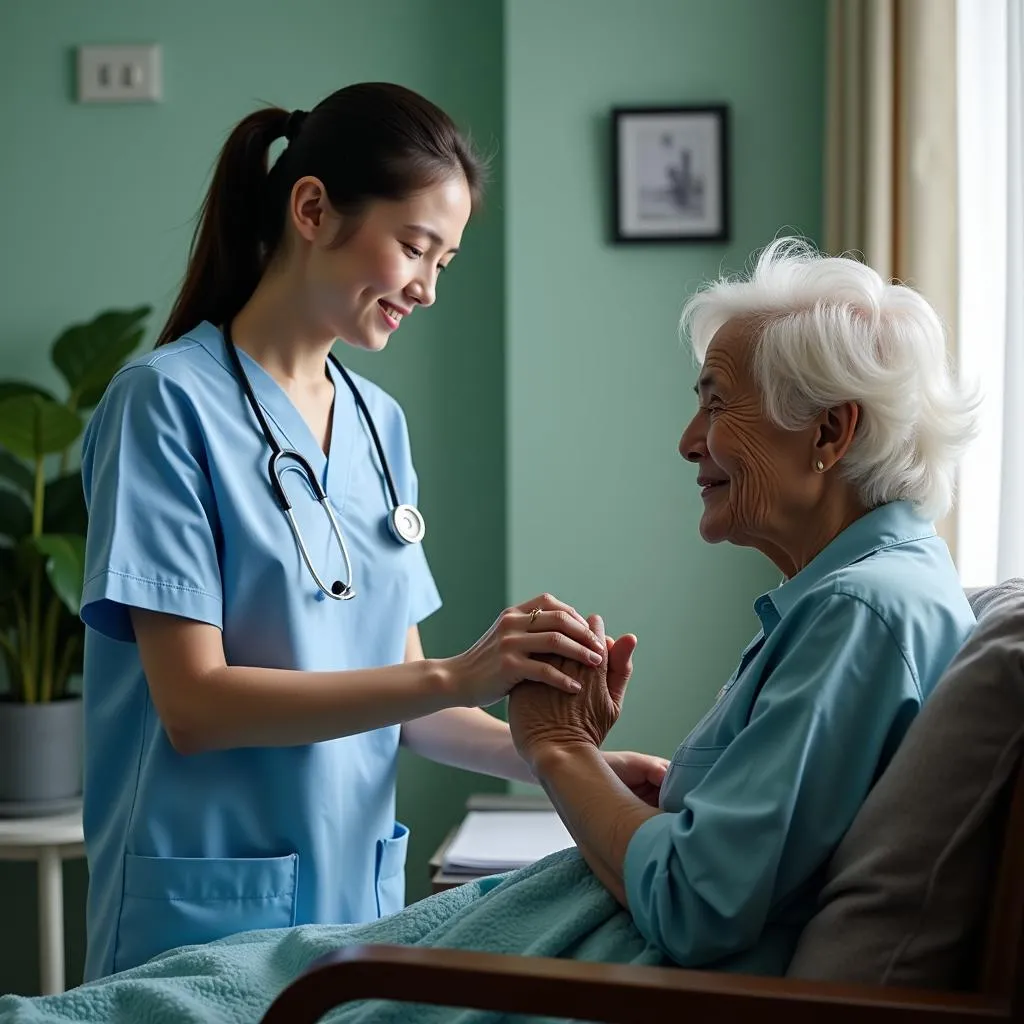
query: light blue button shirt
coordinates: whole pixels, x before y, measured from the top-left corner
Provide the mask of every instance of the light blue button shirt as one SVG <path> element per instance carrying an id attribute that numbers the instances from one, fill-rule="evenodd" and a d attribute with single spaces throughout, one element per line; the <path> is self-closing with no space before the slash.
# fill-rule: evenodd
<path id="1" fill-rule="evenodd" d="M 267 477 L 268 447 L 230 364 L 220 331 L 204 323 L 185 337 L 136 360 L 116 375 L 88 424 L 83 447 L 83 480 L 89 511 L 83 617 L 86 624 L 84 825 L 90 872 L 86 980 L 128 968 L 164 950 L 253 928 L 368 921 L 402 907 L 407 829 L 394 819 L 398 726 L 312 745 L 220 751 L 182 757 L 170 744 L 152 704 L 133 637 L 128 609 L 141 607 L 208 623 L 221 629 L 228 664 L 337 672 L 403 661 L 407 630 L 441 605 L 422 547 L 400 545 L 387 530 L 389 501 L 372 438 L 343 379 L 330 367 L 336 389 L 329 459 L 283 390 L 252 358 L 239 353 L 256 395 L 281 446 L 296 448 L 308 459 L 328 493 L 351 554 L 357 596 L 347 603 L 323 599 L 307 570 Z M 401 501 L 416 502 L 417 485 L 404 416 L 396 402 L 366 379 L 354 377 L 377 426 Z M 300 472 L 284 472 L 283 478 L 314 564 L 328 582 L 345 570 L 327 520 Z"/>
<path id="2" fill-rule="evenodd" d="M 908 504 L 897 502 L 878 507 L 849 526 L 797 575 L 757 600 L 754 607 L 762 625 L 718 699 L 676 752 L 660 794 L 663 813 L 649 820 L 632 837 L 625 860 L 625 885 L 629 907 L 639 930 L 678 964 L 766 974 L 784 974 L 800 931 L 813 914 L 823 868 L 927 696 L 976 622 L 945 544 Z"/>

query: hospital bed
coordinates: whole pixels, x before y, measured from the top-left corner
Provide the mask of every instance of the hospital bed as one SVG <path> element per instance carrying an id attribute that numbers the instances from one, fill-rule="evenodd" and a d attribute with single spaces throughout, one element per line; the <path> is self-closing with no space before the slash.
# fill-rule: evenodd
<path id="1" fill-rule="evenodd" d="M 262 1019 L 262 1024 L 312 1024 L 334 1007 L 357 1000 L 382 999 L 617 1024 L 646 1024 L 653 1020 L 681 1020 L 689 1024 L 761 1024 L 767 1021 L 892 1024 L 963 1024 L 969 1022 L 1024 1021 L 1024 757 L 1024 717 L 1007 725 L 1018 734 L 1003 752 L 1005 779 L 987 817 L 992 831 L 987 862 L 974 862 L 979 934 L 959 935 L 960 954 L 974 962 L 973 981 L 958 991 L 791 978 L 765 978 L 664 967 L 625 966 L 436 949 L 377 946 L 349 947 L 324 956 L 282 991 Z M 1019 589 L 1010 630 L 999 638 L 1000 675 L 1015 677 L 1012 686 L 1024 692 L 1024 583 L 1013 581 Z M 936 803 L 914 801 L 903 829 L 927 828 Z M 956 758 L 969 759 L 976 752 L 969 747 L 942 757 L 945 771 L 957 771 Z M 912 727 L 933 728 L 923 711 Z M 876 896 L 899 900 L 900 892 L 887 893 L 882 885 Z M 933 879 L 937 867 L 919 865 Z"/>

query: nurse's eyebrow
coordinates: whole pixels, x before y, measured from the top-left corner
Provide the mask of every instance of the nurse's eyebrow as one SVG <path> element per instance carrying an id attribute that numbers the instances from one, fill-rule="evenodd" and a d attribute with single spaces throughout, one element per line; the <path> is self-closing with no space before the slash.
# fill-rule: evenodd
<path id="1" fill-rule="evenodd" d="M 405 225 L 406 230 L 424 235 L 430 239 L 435 246 L 443 246 L 444 240 L 433 230 L 425 226 L 416 224 Z M 452 247 L 447 252 L 451 254 L 455 254 L 459 251 L 458 247 Z"/>

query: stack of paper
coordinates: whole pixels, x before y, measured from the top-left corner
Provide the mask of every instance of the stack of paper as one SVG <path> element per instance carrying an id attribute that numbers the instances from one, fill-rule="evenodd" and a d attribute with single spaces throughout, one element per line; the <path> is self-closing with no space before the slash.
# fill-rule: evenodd
<path id="1" fill-rule="evenodd" d="M 555 811 L 469 811 L 444 854 L 442 869 L 449 874 L 477 874 L 496 873 L 527 866 L 552 853 L 576 845 Z"/>

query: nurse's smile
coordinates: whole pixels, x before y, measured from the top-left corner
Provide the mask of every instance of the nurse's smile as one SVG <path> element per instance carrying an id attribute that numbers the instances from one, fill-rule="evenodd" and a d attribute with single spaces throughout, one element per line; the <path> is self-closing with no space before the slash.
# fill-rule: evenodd
<path id="1" fill-rule="evenodd" d="M 411 310 L 401 309 L 380 299 L 378 302 L 382 316 L 388 328 L 393 331 L 397 330 L 403 317 L 407 315 Z"/>

